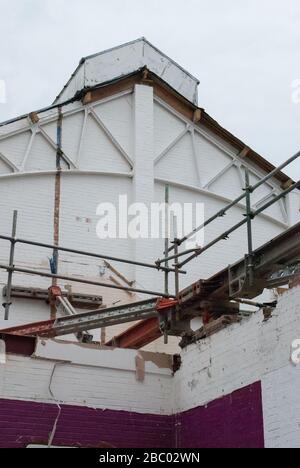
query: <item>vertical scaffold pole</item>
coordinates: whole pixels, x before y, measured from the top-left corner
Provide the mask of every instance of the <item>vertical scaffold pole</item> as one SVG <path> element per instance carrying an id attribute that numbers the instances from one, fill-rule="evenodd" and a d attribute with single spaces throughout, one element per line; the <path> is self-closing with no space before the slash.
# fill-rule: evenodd
<path id="1" fill-rule="evenodd" d="M 169 246 L 169 185 L 166 185 L 165 188 L 165 252 L 168 252 Z M 168 317 L 165 318 L 164 335 L 164 343 L 168 345 Z M 169 293 L 169 272 L 167 269 L 165 272 L 165 294 L 168 295 Z M 168 259 L 165 263 L 165 267 L 168 268 L 169 264 Z"/>
<path id="2" fill-rule="evenodd" d="M 12 282 L 14 262 L 16 239 L 17 222 L 18 212 L 15 210 L 13 214 L 12 233 L 12 237 L 10 249 L 9 265 L 8 278 L 6 290 L 6 301 L 3 305 L 4 309 L 5 309 L 5 313 L 4 318 L 6 322 L 9 318 L 9 314 L 11 303 L 11 296 Z"/>
<path id="3" fill-rule="evenodd" d="M 249 276 L 250 284 L 252 285 L 254 280 L 253 275 L 253 247 L 252 224 L 252 218 L 253 220 L 251 205 L 251 199 L 252 187 L 250 184 L 249 168 L 245 168 L 245 182 L 246 202 L 246 206 L 247 228 L 248 251 L 248 264 Z"/>
<path id="4" fill-rule="evenodd" d="M 165 188 L 165 252 L 168 252 L 169 246 L 169 188 L 168 184 Z M 168 275 L 169 273 L 166 269 L 165 274 L 165 294 L 168 295 L 169 291 L 169 279 Z M 169 265 L 168 259 L 165 263 L 165 267 L 168 269 Z"/>
<path id="5" fill-rule="evenodd" d="M 174 246 L 174 252 L 176 256 L 179 252 L 178 237 L 178 227 L 177 218 L 174 214 L 172 219 L 173 221 Z M 179 259 L 177 256 L 175 259 L 175 294 L 178 299 L 179 293 Z"/>

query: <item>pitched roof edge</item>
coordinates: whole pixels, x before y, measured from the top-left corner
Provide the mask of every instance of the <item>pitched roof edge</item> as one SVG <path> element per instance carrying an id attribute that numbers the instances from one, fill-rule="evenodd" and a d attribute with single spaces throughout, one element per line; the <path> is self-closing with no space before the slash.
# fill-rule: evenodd
<path id="1" fill-rule="evenodd" d="M 137 39 L 105 50 L 98 53 L 92 54 L 88 56 L 84 57 L 80 60 L 79 65 L 83 63 L 87 60 L 100 56 L 127 46 L 132 45 L 139 42 L 143 42 L 148 45 L 169 61 L 175 65 L 180 69 L 187 75 L 194 80 L 199 84 L 201 84 L 200 83 L 199 79 L 189 72 L 177 62 L 173 59 L 163 52 L 144 37 L 141 37 Z"/>
<path id="2" fill-rule="evenodd" d="M 91 80 L 88 78 L 89 72 L 88 74 L 89 61 L 116 53 L 131 46 L 139 45 L 140 49 L 139 53 L 141 58 L 139 65 L 137 63 L 133 64 L 133 69 L 125 71 L 122 76 L 125 76 L 139 66 L 146 66 L 151 67 L 151 60 L 145 58 L 148 56 L 146 46 L 161 57 L 156 59 L 159 63 L 163 60 L 168 61 L 168 67 L 164 66 L 163 74 L 168 69 L 170 64 L 191 80 L 194 84 L 193 97 L 195 104 L 197 104 L 198 96 L 197 88 L 200 83 L 199 79 L 194 76 L 178 63 L 155 46 L 144 37 L 142 37 L 137 39 L 102 51 L 82 58 L 81 59 L 77 67 L 54 101 L 54 105 L 62 98 L 66 90 L 67 94 L 69 86 L 72 88 L 72 82 L 74 81 L 76 86 L 77 80 L 82 80 L 81 86 L 88 86 Z M 103 80 L 99 77 L 98 83 L 102 84 Z M 126 60 L 130 65 L 130 60 L 127 56 Z M 116 74 L 120 74 L 119 69 Z M 83 66 L 84 70 L 80 73 Z M 106 73 L 103 75 L 108 78 Z M 105 68 L 105 64 L 101 66 Z M 114 77 L 110 76 L 112 80 Z M 68 97 L 72 97 L 69 94 Z"/>

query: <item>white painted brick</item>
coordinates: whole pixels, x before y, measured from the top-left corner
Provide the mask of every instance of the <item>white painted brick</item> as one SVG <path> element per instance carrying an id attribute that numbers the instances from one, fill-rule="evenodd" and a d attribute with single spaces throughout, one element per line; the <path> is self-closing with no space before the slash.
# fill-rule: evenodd
<path id="1" fill-rule="evenodd" d="M 137 382 L 135 372 L 135 362 L 136 352 L 129 350 L 125 352 L 127 357 L 124 362 L 120 362 L 119 351 L 115 357 L 112 350 L 96 350 L 99 360 L 98 368 L 94 361 L 92 365 L 78 365 L 62 361 L 63 357 L 58 356 L 59 360 L 53 360 L 34 358 L 27 358 L 20 356 L 8 355 L 6 364 L 0 364 L 0 398 L 36 401 L 49 403 L 58 401 L 66 404 L 116 410 L 123 410 L 142 413 L 159 414 L 170 414 L 172 410 L 172 402 L 170 398 L 172 381 L 172 374 L 170 370 L 165 372 L 146 362 L 145 382 Z M 112 367 L 101 366 L 101 356 L 110 352 L 111 358 L 114 363 Z M 119 360 L 120 364 L 119 369 L 115 360 Z M 51 391 L 55 398 L 51 396 Z"/>
<path id="2" fill-rule="evenodd" d="M 175 374 L 174 391 L 175 412 L 185 411 L 195 407 L 201 406 L 222 396 L 258 381 L 262 382 L 265 439 L 267 447 L 282 447 L 299 448 L 300 434 L 300 399 L 298 390 L 300 382 L 300 366 L 296 367 L 290 362 L 291 345 L 294 340 L 300 338 L 300 286 L 291 290 L 281 297 L 272 319 L 264 324 L 262 314 L 258 313 L 238 324 L 231 326 L 215 335 L 185 349 L 182 353 L 183 364 L 179 372 Z"/>

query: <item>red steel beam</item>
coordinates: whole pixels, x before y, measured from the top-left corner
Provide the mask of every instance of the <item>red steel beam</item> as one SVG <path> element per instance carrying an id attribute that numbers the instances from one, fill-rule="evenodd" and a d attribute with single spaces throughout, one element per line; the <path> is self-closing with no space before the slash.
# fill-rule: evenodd
<path id="1" fill-rule="evenodd" d="M 130 349 L 139 349 L 154 341 L 159 338 L 162 334 L 159 327 L 159 323 L 157 318 L 152 318 L 139 322 L 122 333 L 116 337 L 106 343 L 106 346 L 116 346 L 121 348 Z"/>
<path id="2" fill-rule="evenodd" d="M 106 346 L 116 346 L 121 348 L 134 349 L 139 349 L 161 337 L 162 334 L 160 330 L 158 318 L 152 318 L 141 321 L 129 328 L 119 335 L 106 343 Z M 176 305 L 179 301 L 172 299 L 166 299 L 162 298 L 158 300 L 156 308 L 158 312 L 162 312 L 168 310 Z"/>
<path id="3" fill-rule="evenodd" d="M 53 318 L 52 320 L 37 322 L 9 328 L 2 330 L 0 330 L 0 333 L 9 334 L 7 335 L 24 336 L 36 336 L 40 334 L 38 333 L 45 332 L 49 332 L 54 329 L 55 321 Z"/>

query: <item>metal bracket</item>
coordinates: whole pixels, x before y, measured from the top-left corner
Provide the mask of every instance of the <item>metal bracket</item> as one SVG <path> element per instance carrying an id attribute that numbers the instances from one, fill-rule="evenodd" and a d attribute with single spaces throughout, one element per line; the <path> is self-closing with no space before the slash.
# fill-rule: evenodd
<path id="1" fill-rule="evenodd" d="M 62 297 L 67 297 L 72 306 L 78 309 L 89 310 L 93 308 L 100 308 L 103 304 L 103 300 L 102 296 L 77 293 L 73 293 L 71 289 L 67 291 L 61 291 Z M 19 299 L 40 300 L 49 303 L 49 291 L 45 289 L 29 287 L 15 286 L 11 286 L 10 297 Z M 7 297 L 7 286 L 5 286 L 2 293 L 5 298 Z"/>
<path id="2" fill-rule="evenodd" d="M 243 268 L 236 269 L 235 266 L 230 265 L 228 268 L 229 286 L 229 296 L 231 299 L 238 298 L 256 297 L 260 295 L 263 291 L 265 287 L 265 281 L 255 278 L 254 282 L 253 274 L 255 262 L 255 255 L 246 255 L 244 259 L 244 263 Z"/>

